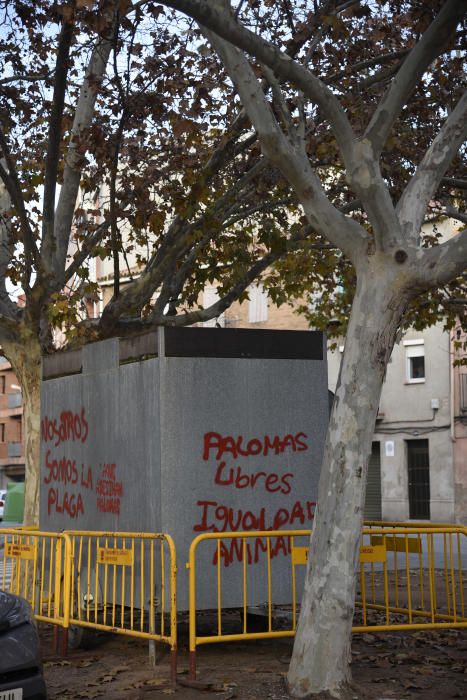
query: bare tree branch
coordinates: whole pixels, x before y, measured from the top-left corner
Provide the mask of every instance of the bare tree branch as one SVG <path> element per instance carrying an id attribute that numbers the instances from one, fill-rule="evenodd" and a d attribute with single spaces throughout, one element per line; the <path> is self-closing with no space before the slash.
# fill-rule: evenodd
<path id="1" fill-rule="evenodd" d="M 448 177 L 444 177 L 441 179 L 441 183 L 447 185 L 460 189 L 467 189 L 467 180 L 466 180 L 459 178 Z"/>
<path id="2" fill-rule="evenodd" d="M 465 212 L 461 212 L 454 207 L 448 205 L 448 206 L 445 207 L 445 214 L 451 218 L 452 218 L 461 222 L 467 224 L 467 215 Z"/>
<path id="3" fill-rule="evenodd" d="M 259 275 L 277 259 L 278 255 L 270 253 L 265 256 L 254 264 L 242 278 L 239 282 L 232 287 L 226 295 L 209 307 L 205 309 L 201 309 L 174 316 L 162 316 L 151 320 L 159 325 L 168 325 L 175 326 L 188 325 L 213 319 L 221 315 L 247 288 Z"/>
<path id="4" fill-rule="evenodd" d="M 461 98 L 456 106 L 444 123 L 440 131 L 430 146 L 413 176 L 406 187 L 397 207 L 397 214 L 403 230 L 409 241 L 416 243 L 418 239 L 428 203 L 432 198 L 438 187 L 441 179 L 451 163 L 460 146 L 467 136 L 467 90 Z"/>
<path id="5" fill-rule="evenodd" d="M 13 319 L 18 317 L 18 306 L 11 300 L 6 288 L 6 275 L 8 266 L 12 259 L 14 251 L 14 246 L 11 237 L 11 218 L 5 214 L 11 208 L 11 202 L 9 194 L 4 186 L 0 184 L 0 315 Z"/>
<path id="6" fill-rule="evenodd" d="M 104 76 L 108 60 L 113 43 L 113 27 L 115 20 L 115 15 L 109 18 L 107 34 L 98 38 L 94 47 L 85 75 L 76 107 L 75 114 L 65 161 L 64 176 L 55 218 L 55 236 L 57 248 L 56 255 L 56 265 L 57 275 L 64 267 L 67 253 L 69 238 L 79 186 L 83 164 L 82 147 L 82 141 L 92 121 L 95 103 L 100 84 Z M 112 6 L 114 10 L 118 5 L 118 1 L 114 0 Z"/>
<path id="7" fill-rule="evenodd" d="M 38 252 L 36 243 L 26 210 L 20 182 L 18 176 L 15 164 L 3 131 L 0 128 L 0 147 L 6 167 L 0 159 L 0 176 L 15 208 L 20 221 L 20 225 L 25 255 L 25 269 L 22 279 L 22 285 L 25 292 L 29 292 L 33 263 L 38 261 Z"/>
<path id="8" fill-rule="evenodd" d="M 422 291 L 426 289 L 438 287 L 454 279 L 465 271 L 467 256 L 467 230 L 465 230 L 441 244 L 428 249 L 421 249 L 419 252 L 419 261 L 418 279 Z"/>
<path id="9" fill-rule="evenodd" d="M 269 105 L 248 61 L 241 51 L 208 30 L 203 30 L 221 57 L 227 71 L 235 83 L 243 104 L 258 133 L 262 149 L 265 155 L 284 175 L 292 185 L 310 223 L 333 243 L 341 247 L 350 259 L 359 251 L 361 245 L 366 245 L 367 234 L 358 224 L 342 215 L 329 201 L 316 174 L 312 169 L 304 147 L 289 143 L 274 117 Z"/>
<path id="10" fill-rule="evenodd" d="M 369 59 L 347 66 L 343 70 L 327 75 L 324 80 L 327 83 L 339 80 L 347 75 L 354 75 L 359 72 L 368 68 L 370 68 L 376 65 L 382 65 L 401 58 L 405 56 L 409 53 L 410 49 L 403 49 L 405 50 L 396 51 L 385 54 L 380 54 Z"/>
<path id="11" fill-rule="evenodd" d="M 74 24 L 70 22 L 64 22 L 58 41 L 58 46 L 56 59 L 54 88 L 48 134 L 48 145 L 45 166 L 41 254 L 43 267 L 51 274 L 53 273 L 53 258 L 55 246 L 54 235 L 55 199 L 58 166 L 60 155 L 60 147 L 62 132 L 62 120 L 67 82 L 69 63 L 69 54 L 74 31 Z"/>
<path id="12" fill-rule="evenodd" d="M 51 71 L 44 74 L 26 74 L 22 75 L 20 74 L 16 74 L 9 76 L 4 77 L 0 79 L 0 85 L 3 85 L 15 82 L 28 82 L 41 81 L 46 80 L 52 76 L 53 72 Z"/>
<path id="13" fill-rule="evenodd" d="M 109 227 L 109 222 L 105 221 L 99 225 L 95 231 L 91 235 L 86 238 L 82 244 L 81 249 L 76 252 L 71 263 L 65 271 L 64 276 L 59 279 L 52 291 L 59 291 L 77 272 L 87 259 L 89 255 L 105 234 Z"/>
<path id="14" fill-rule="evenodd" d="M 262 69 L 267 81 L 271 88 L 274 106 L 281 117 L 286 128 L 290 140 L 296 140 L 297 136 L 297 132 L 289 109 L 285 98 L 282 92 L 280 84 L 273 72 L 273 71 L 263 64 Z"/>
<path id="15" fill-rule="evenodd" d="M 393 125 L 404 105 L 425 71 L 432 62 L 448 44 L 459 22 L 465 14 L 464 4 L 458 0 L 447 0 L 440 12 L 423 35 L 421 39 L 414 47 L 402 65 L 396 77 L 375 111 L 365 132 L 364 137 L 369 140 L 372 145 L 375 155 L 379 155 L 384 147 Z"/>

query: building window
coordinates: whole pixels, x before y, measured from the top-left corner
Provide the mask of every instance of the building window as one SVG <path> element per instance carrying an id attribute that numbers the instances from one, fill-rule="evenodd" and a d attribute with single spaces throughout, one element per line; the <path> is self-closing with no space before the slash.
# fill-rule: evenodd
<path id="1" fill-rule="evenodd" d="M 409 507 L 409 515 L 410 519 L 415 519 L 430 520 L 430 485 L 429 462 L 429 449 L 428 440 L 407 440 L 408 489 Z"/>
<path id="2" fill-rule="evenodd" d="M 424 340 L 415 340 L 413 341 L 404 341 L 404 344 L 406 352 L 406 379 L 407 383 L 421 383 L 425 382 L 425 357 Z"/>
<path id="3" fill-rule="evenodd" d="M 268 298 L 267 294 L 263 289 L 262 285 L 253 285 L 248 289 L 249 297 L 249 323 L 258 323 L 268 321 Z"/>
<path id="4" fill-rule="evenodd" d="M 5 442 L 5 425 L 4 423 L 0 423 L 0 442 L 3 443 Z"/>
<path id="5" fill-rule="evenodd" d="M 5 375 L 0 375 L 0 394 L 5 394 L 6 388 L 6 379 Z"/>

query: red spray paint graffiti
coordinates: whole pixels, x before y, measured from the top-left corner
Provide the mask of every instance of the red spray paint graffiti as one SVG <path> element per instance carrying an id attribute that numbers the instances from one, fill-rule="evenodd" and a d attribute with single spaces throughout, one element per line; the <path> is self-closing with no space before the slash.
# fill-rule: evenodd
<path id="1" fill-rule="evenodd" d="M 47 493 L 47 511 L 49 516 L 54 513 L 63 515 L 72 519 L 76 519 L 83 515 L 92 493 L 95 494 L 97 510 L 101 513 L 120 514 L 122 497 L 124 492 L 122 481 L 117 480 L 117 463 L 106 463 L 99 465 L 99 478 L 95 480 L 94 475 L 96 468 L 88 464 L 80 463 L 73 455 L 73 448 L 76 443 L 86 443 L 89 435 L 89 427 L 84 406 L 77 412 L 66 410 L 61 412 L 59 417 L 44 416 L 41 423 L 41 433 L 43 444 L 51 443 L 51 447 L 47 449 L 45 455 L 43 483 L 49 487 Z"/>
<path id="2" fill-rule="evenodd" d="M 251 465 L 252 459 L 256 462 L 266 457 L 270 460 L 283 455 L 303 452 L 309 449 L 307 435 L 302 431 L 292 434 L 257 437 L 246 439 L 241 435 L 235 437 L 230 435 L 224 436 L 216 432 L 204 433 L 202 458 L 206 462 L 214 459 L 213 484 L 223 489 L 256 490 L 270 494 L 289 495 L 293 491 L 294 473 L 283 469 L 280 463 L 272 468 L 257 469 Z M 198 500 L 195 505 L 199 508 L 199 518 L 192 528 L 196 532 L 226 532 L 266 530 L 278 530 L 282 528 L 299 529 L 310 525 L 314 517 L 316 502 L 297 500 L 287 505 L 283 502 L 274 507 L 259 505 L 257 509 L 245 509 L 229 506 L 215 500 Z M 254 538 L 244 547 L 243 542 L 234 539 L 221 542 L 213 557 L 213 564 L 217 564 L 219 556 L 225 567 L 236 561 L 242 561 L 245 553 L 249 563 L 257 563 L 261 554 L 267 551 L 267 544 L 260 538 Z M 272 557 L 290 554 L 290 543 L 288 538 L 279 536 L 272 541 L 270 552 Z M 244 458 L 249 460 L 247 465 L 236 463 Z M 235 464 L 229 464 L 230 460 L 235 460 Z"/>

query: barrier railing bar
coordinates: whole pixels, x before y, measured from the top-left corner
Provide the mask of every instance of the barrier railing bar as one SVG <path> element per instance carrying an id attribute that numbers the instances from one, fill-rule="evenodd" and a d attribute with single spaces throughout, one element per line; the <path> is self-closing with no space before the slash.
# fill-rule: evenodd
<path id="1" fill-rule="evenodd" d="M 246 538 L 242 538 L 243 564 L 243 632 L 247 634 L 247 543 Z"/>
<path id="2" fill-rule="evenodd" d="M 46 543 L 46 539 L 42 539 L 42 547 L 41 570 L 40 589 L 39 606 L 39 610 L 42 611 L 44 603 L 44 592 L 45 570 L 45 559 Z"/>
<path id="3" fill-rule="evenodd" d="M 268 631 L 271 632 L 272 630 L 272 593 L 271 570 L 271 543 L 270 538 L 267 538 L 266 545 L 267 543 L 267 573 L 268 595 Z"/>
<path id="4" fill-rule="evenodd" d="M 399 603 L 398 570 L 398 557 L 396 539 L 396 537 L 393 533 L 393 556 L 394 564 L 395 586 L 395 601 L 397 607 Z"/>
<path id="5" fill-rule="evenodd" d="M 160 546 L 161 572 L 162 577 L 161 582 L 161 633 L 164 634 L 165 630 L 165 597 L 166 593 L 165 576 L 165 552 L 164 543 L 160 542 L 159 546 Z"/>
<path id="6" fill-rule="evenodd" d="M 135 574 L 135 541 L 133 538 L 132 543 L 132 549 L 131 547 L 132 555 L 131 577 L 130 588 L 130 626 L 133 631 L 134 625 L 134 596 Z M 163 568 L 162 570 L 162 582 L 163 580 Z"/>
<path id="7" fill-rule="evenodd" d="M 452 539 L 452 533 L 449 536 L 449 559 L 450 563 L 451 585 L 452 595 L 454 620 L 457 621 L 457 598 L 455 586 L 455 577 L 453 556 Z"/>
<path id="8" fill-rule="evenodd" d="M 33 562 L 32 585 L 33 586 L 32 591 L 32 597 L 31 606 L 33 611 L 35 611 L 36 605 L 36 600 L 37 588 L 36 584 L 37 576 L 38 547 L 39 546 L 36 538 L 33 544 L 35 549 L 35 553 Z"/>
<path id="9" fill-rule="evenodd" d="M 293 560 L 293 553 L 295 546 L 295 539 L 292 535 L 289 539 L 292 554 L 290 560 L 291 560 L 292 580 L 292 628 L 295 633 L 296 630 L 297 605 L 296 596 L 296 581 L 295 566 Z"/>
<path id="10" fill-rule="evenodd" d="M 457 541 L 458 561 L 459 583 L 460 594 L 461 612 L 463 618 L 465 614 L 464 603 L 463 584 L 462 563 L 461 552 L 460 531 L 457 534 Z"/>
<path id="11" fill-rule="evenodd" d="M 365 626 L 367 624 L 366 615 L 366 596 L 365 577 L 364 566 L 362 562 L 360 565 L 360 582 L 362 602 L 363 622 Z"/>
<path id="12" fill-rule="evenodd" d="M 52 575 L 54 560 L 54 551 L 52 539 L 49 539 L 49 552 L 50 556 L 49 567 L 48 590 L 47 612 L 47 616 L 51 618 L 51 602 L 52 604 L 51 587 Z"/>
<path id="13" fill-rule="evenodd" d="M 222 610 L 221 599 L 221 560 L 220 541 L 219 539 L 217 550 L 217 595 L 218 599 L 217 603 L 218 625 L 218 634 L 221 635 L 222 633 L 222 615 L 221 608 Z"/>
<path id="14" fill-rule="evenodd" d="M 144 558 L 145 554 L 144 541 L 140 539 L 140 596 L 141 600 L 140 615 L 140 631 L 143 631 L 144 627 L 144 614 L 145 610 L 144 591 Z"/>
<path id="15" fill-rule="evenodd" d="M 424 606 L 424 576 L 423 567 L 422 544 L 422 539 L 420 534 L 418 532 L 417 537 L 418 546 L 419 568 L 419 578 L 420 600 L 420 604 L 423 609 Z"/>
<path id="16" fill-rule="evenodd" d="M 116 625 L 116 601 L 117 597 L 116 593 L 117 589 L 117 567 L 115 563 L 113 566 L 112 597 L 113 602 L 112 609 L 112 626 L 115 627 Z M 113 548 L 115 549 L 117 546 L 117 538 L 118 537 L 114 536 L 113 541 Z"/>
<path id="17" fill-rule="evenodd" d="M 61 591 L 61 582 L 62 562 L 62 540 L 57 538 L 55 545 L 56 550 L 55 563 L 55 579 L 54 602 L 54 615 L 57 619 L 60 615 Z"/>
<path id="18" fill-rule="evenodd" d="M 410 570 L 409 553 L 409 545 L 408 538 L 409 537 L 405 536 L 405 554 L 406 570 L 407 588 L 407 592 L 409 615 L 409 622 L 412 622 L 412 607 L 411 584 Z"/>
<path id="19" fill-rule="evenodd" d="M 154 542 L 151 542 L 150 553 L 150 625 L 149 629 L 152 634 L 155 634 L 155 612 L 154 589 L 154 563 L 155 559 L 154 552 Z"/>
<path id="20" fill-rule="evenodd" d="M 451 607 L 451 599 L 449 587 L 448 561 L 447 554 L 447 545 L 446 532 L 443 535 L 443 555 L 444 577 L 446 594 L 447 602 L 448 612 L 450 615 Z"/>

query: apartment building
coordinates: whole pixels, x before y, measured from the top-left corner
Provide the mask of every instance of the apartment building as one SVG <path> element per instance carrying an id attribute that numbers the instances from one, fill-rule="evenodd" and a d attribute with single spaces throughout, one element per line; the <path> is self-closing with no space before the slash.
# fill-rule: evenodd
<path id="1" fill-rule="evenodd" d="M 365 508 L 365 518 L 379 520 L 431 520 L 435 522 L 467 522 L 467 365 L 454 366 L 454 361 L 466 356 L 457 329 L 450 333 L 444 330 L 441 323 L 422 332 L 408 331 L 393 350 L 383 387 L 370 459 Z M 260 285 L 249 288 L 249 301 L 233 305 L 219 319 L 202 324 L 230 327 L 247 327 L 306 330 L 308 326 L 304 317 L 296 315 L 293 306 L 274 307 Z M 329 390 L 335 392 L 344 344 L 342 339 L 335 351 L 328 351 Z M 216 288 L 206 288 L 204 300 L 205 306 L 216 301 Z"/>
<path id="2" fill-rule="evenodd" d="M 23 407 L 21 390 L 11 365 L 5 357 L 0 354 L 0 488 L 6 488 L 8 481 L 23 481 L 25 472 L 24 450 L 22 441 L 23 433 Z"/>
<path id="3" fill-rule="evenodd" d="M 408 331 L 394 348 L 384 383 L 376 423 L 369 469 L 366 508 L 366 517 L 389 520 L 431 520 L 435 522 L 467 522 L 467 405 L 461 392 L 467 380 L 466 367 L 453 368 L 454 348 L 451 335 L 439 324 L 422 332 Z M 344 348 L 341 344 L 337 351 L 328 354 L 330 388 L 336 385 L 341 356 Z"/>

